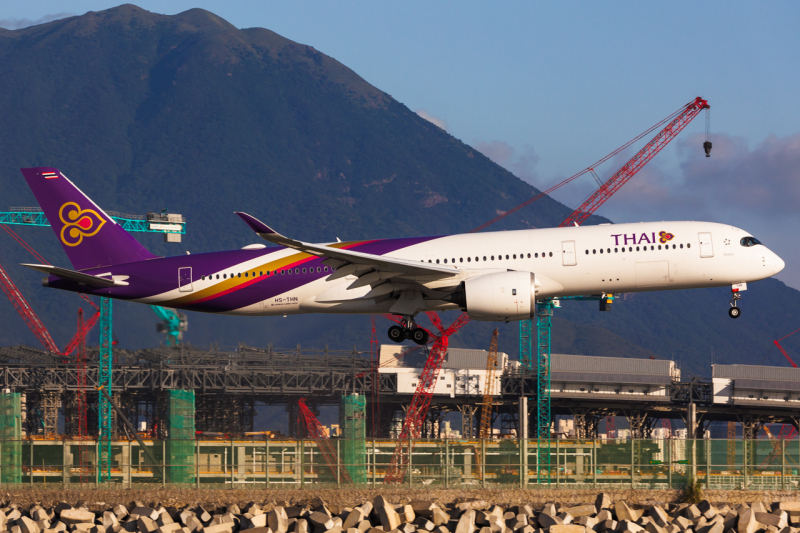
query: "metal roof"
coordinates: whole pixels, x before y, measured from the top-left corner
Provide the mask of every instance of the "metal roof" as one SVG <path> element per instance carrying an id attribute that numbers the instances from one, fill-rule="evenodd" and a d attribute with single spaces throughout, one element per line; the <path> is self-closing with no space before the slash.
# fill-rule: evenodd
<path id="1" fill-rule="evenodd" d="M 800 368 L 747 365 L 718 365 L 712 365 L 712 374 L 713 378 L 741 379 L 769 381 L 800 382 Z"/>

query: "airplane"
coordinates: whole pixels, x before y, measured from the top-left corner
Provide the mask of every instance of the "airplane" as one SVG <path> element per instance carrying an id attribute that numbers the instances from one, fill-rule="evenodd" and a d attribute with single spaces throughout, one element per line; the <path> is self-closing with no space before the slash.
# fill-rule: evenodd
<path id="1" fill-rule="evenodd" d="M 687 221 L 631 223 L 340 242 L 308 243 L 284 236 L 247 213 L 236 213 L 253 232 L 272 245 L 252 244 L 241 249 L 156 258 L 55 167 L 20 169 L 72 263 L 73 269 L 37 264 L 23 265 L 49 275 L 41 281 L 45 287 L 193 311 L 231 315 L 280 316 L 305 313 L 392 314 L 402 319 L 387 332 L 391 341 L 428 343 L 428 332 L 415 323 L 416 314 L 426 311 L 463 310 L 474 320 L 509 322 L 534 318 L 537 300 L 573 296 L 731 286 L 730 316 L 738 319 L 741 311 L 737 304 L 748 283 L 773 276 L 784 268 L 785 262 L 749 233 L 737 227 L 716 223 Z"/>

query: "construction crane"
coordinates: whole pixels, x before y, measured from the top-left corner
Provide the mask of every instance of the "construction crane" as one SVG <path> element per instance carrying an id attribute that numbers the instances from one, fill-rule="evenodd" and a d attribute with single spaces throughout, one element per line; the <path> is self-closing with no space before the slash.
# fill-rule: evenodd
<path id="1" fill-rule="evenodd" d="M 463 312 L 454 323 L 445 329 L 436 313 L 427 312 L 428 317 L 439 331 L 439 336 L 434 341 L 422 372 L 419 378 L 413 398 L 406 412 L 406 416 L 390 463 L 384 479 L 384 484 L 399 484 L 404 480 L 410 456 L 413 450 L 413 439 L 418 439 L 425 421 L 437 380 L 448 349 L 449 337 L 460 329 L 469 321 L 469 316 Z"/>
<path id="2" fill-rule="evenodd" d="M 19 314 L 39 341 L 45 348 L 54 353 L 59 354 L 60 352 L 48 331 L 17 287 L 13 282 L 4 268 L 0 264 L 0 286 Z"/>
<path id="3" fill-rule="evenodd" d="M 800 331 L 800 328 L 779 339 L 773 341 L 774 343 L 787 360 L 792 366 L 792 367 L 797 368 L 797 366 L 792 359 L 785 350 L 779 342 L 795 334 Z"/>
<path id="4" fill-rule="evenodd" d="M 157 327 L 157 331 L 166 334 L 166 342 L 168 346 L 175 346 L 179 345 L 183 337 L 183 333 L 188 329 L 188 320 L 185 314 L 179 312 L 174 309 L 162 307 L 154 305 L 149 306 L 161 320 Z"/>
<path id="5" fill-rule="evenodd" d="M 491 420 L 494 401 L 495 374 L 497 366 L 497 351 L 498 329 L 495 329 L 493 333 L 489 351 L 487 357 L 487 361 L 485 381 L 481 411 L 481 417 L 479 433 L 479 437 L 483 439 L 492 438 Z"/>
<path id="6" fill-rule="evenodd" d="M 322 425 L 313 413 L 308 407 L 304 398 L 298 399 L 299 415 L 299 419 L 305 429 L 307 437 L 313 439 L 337 482 L 343 482 L 352 483 L 352 480 L 347 470 L 341 463 L 338 453 L 331 443 L 329 436 Z"/>
<path id="7" fill-rule="evenodd" d="M 577 217 L 578 212 L 587 214 L 581 221 L 585 219 L 626 182 L 681 131 L 704 109 L 711 109 L 706 100 L 698 97 L 667 117 L 591 165 L 542 192 L 475 228 L 471 232 L 477 232 L 486 228 L 555 191 L 565 185 L 588 173 L 596 177 L 595 168 L 611 159 L 662 126 L 667 124 L 657 136 L 652 140 L 611 178 L 601 185 L 597 192 L 588 199 L 565 220 L 561 225 L 572 225 L 571 218 Z M 706 129 L 706 137 L 703 147 L 708 158 L 713 144 L 708 140 L 709 130 L 709 123 L 707 114 Z M 600 202 L 590 201 L 595 196 L 604 198 Z"/>

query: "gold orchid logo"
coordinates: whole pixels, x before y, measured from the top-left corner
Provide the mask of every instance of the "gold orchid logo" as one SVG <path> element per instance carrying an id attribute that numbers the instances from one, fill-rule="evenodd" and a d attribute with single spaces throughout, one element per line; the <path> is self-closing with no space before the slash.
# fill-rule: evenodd
<path id="1" fill-rule="evenodd" d="M 71 202 L 67 202 L 60 207 L 59 214 L 59 218 L 64 225 L 61 230 L 60 235 L 61 242 L 68 246 L 76 246 L 80 244 L 84 237 L 91 237 L 97 234 L 106 222 L 97 212 L 91 209 L 81 209 L 77 203 Z"/>

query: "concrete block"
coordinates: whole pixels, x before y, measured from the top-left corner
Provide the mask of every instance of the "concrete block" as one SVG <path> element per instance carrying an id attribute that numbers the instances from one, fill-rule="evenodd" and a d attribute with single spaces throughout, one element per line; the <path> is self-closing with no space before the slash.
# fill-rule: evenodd
<path id="1" fill-rule="evenodd" d="M 79 524 L 74 524 L 70 526 L 73 532 L 80 533 L 98 533 L 98 527 L 93 523 L 77 523 Z"/>
<path id="2" fill-rule="evenodd" d="M 318 511 L 314 511 L 308 515 L 308 521 L 314 526 L 314 533 L 319 533 L 333 529 L 334 525 L 332 517 L 325 513 Z M 391 529 L 387 529 L 388 532 Z"/>
<path id="3" fill-rule="evenodd" d="M 598 523 L 596 530 L 601 531 L 615 531 L 618 526 L 618 522 L 614 520 L 609 519 Z"/>
<path id="4" fill-rule="evenodd" d="M 794 511 L 800 513 L 800 501 L 796 502 L 780 502 L 777 507 L 781 510 L 790 511 Z"/>
<path id="5" fill-rule="evenodd" d="M 588 516 L 593 515 L 597 513 L 595 505 L 582 505 L 563 509 L 562 511 L 570 514 L 574 518 L 578 518 L 584 516 Z"/>
<path id="6" fill-rule="evenodd" d="M 666 533 L 662 527 L 658 525 L 651 519 L 644 527 L 645 531 L 647 531 L 647 533 Z"/>
<path id="7" fill-rule="evenodd" d="M 623 520 L 619 522 L 616 530 L 622 533 L 639 533 L 645 530 L 643 528 L 634 522 L 629 520 Z"/>
<path id="8" fill-rule="evenodd" d="M 479 533 L 492 533 L 491 530 L 491 528 L 487 526 L 485 526 L 478 529 Z"/>
<path id="9" fill-rule="evenodd" d="M 49 529 L 51 525 L 49 520 L 38 520 L 35 522 L 39 529 L 41 532 L 45 529 Z"/>
<path id="10" fill-rule="evenodd" d="M 192 533 L 197 533 L 203 530 L 203 523 L 193 514 L 189 514 L 183 521 L 184 526 Z"/>
<path id="11" fill-rule="evenodd" d="M 24 516 L 17 520 L 17 524 L 20 528 L 23 533 L 40 533 L 40 528 L 35 521 L 30 518 Z"/>
<path id="12" fill-rule="evenodd" d="M 82 523 L 93 523 L 95 519 L 95 514 L 86 510 L 69 508 L 71 509 L 64 509 L 60 514 L 60 520 L 64 522 L 67 525 Z"/>
<path id="13" fill-rule="evenodd" d="M 438 506 L 433 509 L 432 516 L 432 520 L 436 526 L 440 526 L 445 525 L 449 522 L 452 517 Z"/>
<path id="14" fill-rule="evenodd" d="M 457 525 L 453 533 L 474 533 L 475 527 L 476 511 L 473 509 L 467 509 L 461 516 L 458 521 Z"/>
<path id="15" fill-rule="evenodd" d="M 378 517 L 385 532 L 389 532 L 399 527 L 401 523 L 400 515 L 391 507 L 387 505 L 376 506 Z"/>
<path id="16" fill-rule="evenodd" d="M 129 515 L 129 513 L 126 507 L 122 505 L 117 505 L 113 507 L 112 511 L 120 521 L 122 519 Z"/>
<path id="17" fill-rule="evenodd" d="M 517 531 L 524 527 L 529 525 L 528 519 L 528 515 L 522 514 L 517 514 L 514 519 L 507 522 L 507 524 L 512 530 Z"/>
<path id="18" fill-rule="evenodd" d="M 584 526 L 573 524 L 565 524 L 563 525 L 557 525 L 553 526 L 549 529 L 549 533 L 586 533 L 586 530 Z"/>
<path id="19" fill-rule="evenodd" d="M 307 520 L 303 518 L 298 518 L 295 525 L 295 529 L 294 533 L 309 533 L 309 525 Z"/>
<path id="20" fill-rule="evenodd" d="M 631 521 L 635 522 L 636 519 L 628 506 L 623 500 L 619 500 L 614 503 L 614 509 L 616 518 L 619 522 L 626 521 Z"/>
<path id="21" fill-rule="evenodd" d="M 357 527 L 362 533 L 368 531 L 372 526 L 371 522 L 368 520 L 362 520 L 357 526 Z"/>
<path id="22" fill-rule="evenodd" d="M 225 522 L 207 526 L 203 529 L 203 533 L 232 533 L 234 524 L 231 522 Z"/>
<path id="23" fill-rule="evenodd" d="M 614 518 L 610 510 L 604 509 L 597 513 L 596 517 L 598 520 L 598 522 L 602 522 L 608 520 L 613 520 Z"/>
<path id="24" fill-rule="evenodd" d="M 483 510 L 488 508 L 489 506 L 488 502 L 484 500 L 472 500 L 474 501 L 464 502 L 457 505 L 456 508 L 461 511 L 465 511 L 470 509 L 475 510 Z"/>
<path id="25" fill-rule="evenodd" d="M 781 517 L 775 515 L 771 513 L 755 512 L 755 517 L 756 521 L 765 526 L 770 526 L 770 525 L 778 527 L 786 527 L 785 520 L 783 525 L 781 526 Z"/>
<path id="26" fill-rule="evenodd" d="M 739 518 L 737 524 L 737 533 L 755 533 L 759 528 L 754 514 L 756 514 L 752 508 L 745 508 L 739 512 Z"/>
<path id="27" fill-rule="evenodd" d="M 270 527 L 257 527 L 256 528 L 252 528 L 245 530 L 249 533 L 273 533 Z"/>
<path id="28" fill-rule="evenodd" d="M 434 502 L 427 500 L 414 500 L 410 504 L 413 510 L 417 516 L 421 516 L 427 518 L 431 518 L 433 514 L 433 510 L 438 507 Z"/>
<path id="29" fill-rule="evenodd" d="M 541 512 L 538 518 L 538 522 L 541 528 L 548 529 L 557 525 L 563 525 L 563 520 L 556 516 L 552 516 L 544 512 Z"/>
<path id="30" fill-rule="evenodd" d="M 532 526 L 528 525 L 519 530 L 519 533 L 536 533 L 536 531 Z"/>
<path id="31" fill-rule="evenodd" d="M 272 526 L 268 524 L 268 519 L 267 515 L 262 513 L 262 514 L 256 516 L 252 516 L 246 520 L 243 520 L 241 529 L 245 529 L 250 530 L 250 529 L 270 527 L 272 530 Z M 286 521 L 288 526 L 288 518 Z"/>
<path id="32" fill-rule="evenodd" d="M 266 520 L 273 533 L 287 533 L 288 529 L 288 516 L 283 507 L 276 507 L 266 515 Z M 261 524 L 257 527 L 262 527 L 267 524 Z M 257 517 L 253 517 L 260 520 L 261 516 Z"/>
<path id="33" fill-rule="evenodd" d="M 599 493 L 595 501 L 595 506 L 597 514 L 598 513 L 605 509 L 609 510 L 613 509 L 613 503 L 609 496 L 604 493 Z"/>
<path id="34" fill-rule="evenodd" d="M 159 514 L 156 520 L 156 524 L 160 527 L 171 524 L 175 523 L 171 516 L 166 511 Z"/>
<path id="35" fill-rule="evenodd" d="M 348 514 L 344 521 L 342 525 L 343 530 L 348 530 L 355 527 L 367 516 L 361 508 L 355 508 Z"/>
<path id="36" fill-rule="evenodd" d="M 146 516 L 141 516 L 136 520 L 137 528 L 140 533 L 151 533 L 159 529 L 154 520 L 149 518 Z"/>
<path id="37" fill-rule="evenodd" d="M 414 511 L 411 505 L 406 504 L 402 506 L 402 509 L 398 511 L 400 518 L 402 523 L 412 523 L 416 516 Z"/>
<path id="38" fill-rule="evenodd" d="M 653 520 L 655 524 L 663 528 L 667 526 L 667 525 L 671 520 L 665 511 L 661 506 L 656 505 L 649 508 L 648 510 L 648 514 Z"/>
<path id="39" fill-rule="evenodd" d="M 380 495 L 374 498 L 372 502 L 373 506 L 374 509 L 378 509 L 378 508 L 386 506 L 392 507 L 391 503 L 384 497 L 384 496 Z"/>
<path id="40" fill-rule="evenodd" d="M 180 524 L 176 523 L 172 523 L 166 524 L 158 528 L 158 533 L 171 533 L 181 529 L 181 528 Z"/>
<path id="41" fill-rule="evenodd" d="M 48 520 L 51 518 L 45 510 L 41 508 L 39 508 L 30 512 L 31 519 L 35 521 L 39 521 Z"/>
<path id="42" fill-rule="evenodd" d="M 556 517 L 558 513 L 554 504 L 550 503 L 546 504 L 545 504 L 541 512 L 541 514 L 545 514 L 552 517 Z"/>
<path id="43" fill-rule="evenodd" d="M 413 523 L 417 528 L 422 530 L 431 531 L 435 528 L 435 524 L 427 518 L 421 516 L 417 516 Z"/>
<path id="44" fill-rule="evenodd" d="M 450 533 L 446 526 L 442 525 L 438 525 L 434 530 L 433 533 Z"/>
<path id="45" fill-rule="evenodd" d="M 691 528 L 693 524 L 691 520 L 690 520 L 684 516 L 679 516 L 672 521 L 679 527 L 681 531 L 685 531 Z"/>
<path id="46" fill-rule="evenodd" d="M 144 516 L 154 521 L 158 519 L 159 513 L 155 509 L 148 507 L 135 507 L 131 512 L 132 514 L 136 514 L 140 516 Z"/>

